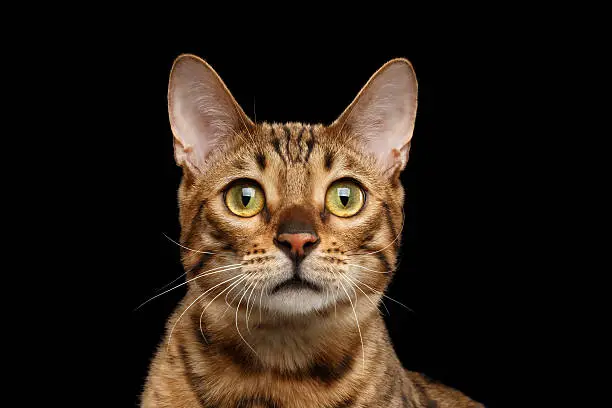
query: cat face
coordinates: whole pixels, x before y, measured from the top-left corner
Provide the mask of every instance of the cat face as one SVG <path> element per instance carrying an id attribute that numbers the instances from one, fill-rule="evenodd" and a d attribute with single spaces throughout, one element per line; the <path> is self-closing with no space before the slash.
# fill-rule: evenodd
<path id="1" fill-rule="evenodd" d="M 403 224 L 403 190 L 398 178 L 407 161 L 416 108 L 416 80 L 411 66 L 406 60 L 393 60 L 376 73 L 339 119 L 329 126 L 294 123 L 282 124 L 253 123 L 236 103 L 212 68 L 197 57 L 186 55 L 178 58 L 172 70 L 169 89 L 169 113 L 175 141 L 175 158 L 185 172 L 179 192 L 182 244 L 192 250 L 184 250 L 183 261 L 193 288 L 212 299 L 218 297 L 235 306 L 248 304 L 282 315 L 305 314 L 328 309 L 341 302 L 351 302 L 359 291 L 377 304 L 393 272 Z"/>

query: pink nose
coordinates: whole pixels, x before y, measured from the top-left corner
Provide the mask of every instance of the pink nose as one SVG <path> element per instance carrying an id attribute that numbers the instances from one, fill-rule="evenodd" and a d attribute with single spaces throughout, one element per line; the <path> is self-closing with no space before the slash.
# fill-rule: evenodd
<path id="1" fill-rule="evenodd" d="M 317 242 L 318 238 L 314 235 L 310 233 L 285 233 L 278 235 L 277 240 L 284 246 L 290 247 L 291 253 L 295 256 L 300 257 L 304 257 L 304 249 L 308 246 Z"/>

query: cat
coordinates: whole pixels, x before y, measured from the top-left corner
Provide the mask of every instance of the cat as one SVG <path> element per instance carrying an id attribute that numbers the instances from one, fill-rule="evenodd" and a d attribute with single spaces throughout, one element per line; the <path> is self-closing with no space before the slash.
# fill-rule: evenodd
<path id="1" fill-rule="evenodd" d="M 396 259 L 402 237 L 404 192 L 399 177 L 407 162 L 417 107 L 417 80 L 411 63 L 404 59 L 392 59 L 376 72 L 345 111 L 330 125 L 255 123 L 243 112 L 213 68 L 197 56 L 185 54 L 175 60 L 169 79 L 168 103 L 176 163 L 184 170 L 178 194 L 183 266 L 186 274 L 187 294 L 167 323 L 166 335 L 152 362 L 141 399 L 141 407 L 259 408 L 324 407 L 483 407 L 463 394 L 403 368 L 395 353 L 378 307 L 397 266 Z"/>

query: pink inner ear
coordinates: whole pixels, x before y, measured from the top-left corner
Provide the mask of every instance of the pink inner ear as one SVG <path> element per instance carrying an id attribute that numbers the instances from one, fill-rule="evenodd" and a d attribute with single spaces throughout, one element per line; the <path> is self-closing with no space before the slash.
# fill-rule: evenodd
<path id="1" fill-rule="evenodd" d="M 408 145 L 411 139 L 413 131 L 417 105 L 417 84 L 414 72 L 408 61 L 399 59 L 391 61 L 382 67 L 370 80 L 362 90 L 338 122 L 345 120 L 350 127 L 352 133 L 356 135 L 370 152 L 375 156 L 384 169 L 396 166 L 404 167 L 407 161 Z"/>
<path id="2" fill-rule="evenodd" d="M 214 70 L 204 61 L 194 56 L 188 55 L 183 55 L 176 60 L 171 73 L 168 92 L 170 121 L 175 138 L 175 156 L 178 164 L 197 168 L 201 168 L 210 152 L 215 149 L 226 146 L 235 133 L 250 121 L 244 114 Z"/>

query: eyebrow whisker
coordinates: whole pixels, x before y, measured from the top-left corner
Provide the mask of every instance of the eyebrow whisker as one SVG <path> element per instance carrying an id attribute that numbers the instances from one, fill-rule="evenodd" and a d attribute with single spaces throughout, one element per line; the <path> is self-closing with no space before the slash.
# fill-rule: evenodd
<path id="1" fill-rule="evenodd" d="M 185 246 L 174 240 L 164 233 L 162 232 L 163 235 L 169 240 L 180 247 L 190 251 L 198 253 L 214 255 L 216 254 L 215 252 L 203 251 L 193 249 Z"/>

